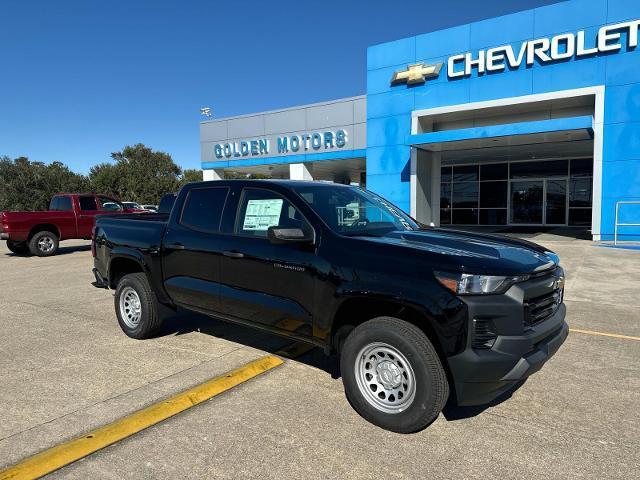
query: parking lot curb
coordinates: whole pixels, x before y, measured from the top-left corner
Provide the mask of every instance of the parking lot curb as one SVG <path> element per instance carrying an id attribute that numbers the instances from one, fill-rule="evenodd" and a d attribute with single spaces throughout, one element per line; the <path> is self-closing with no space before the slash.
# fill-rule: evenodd
<path id="1" fill-rule="evenodd" d="M 284 363 L 282 359 L 272 355 L 267 355 L 220 376 L 163 400 L 116 421 L 92 431 L 84 435 L 53 447 L 26 459 L 0 472 L 0 480 L 18 480 L 35 479 L 50 473 L 143 430 L 205 401 Z"/>

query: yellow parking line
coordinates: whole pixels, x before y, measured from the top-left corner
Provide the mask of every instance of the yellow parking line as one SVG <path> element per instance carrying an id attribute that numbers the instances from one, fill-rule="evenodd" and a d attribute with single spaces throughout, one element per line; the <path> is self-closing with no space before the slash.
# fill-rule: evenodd
<path id="1" fill-rule="evenodd" d="M 640 337 L 623 335 L 610 333 L 585 330 L 570 328 L 570 332 L 580 333 L 585 334 L 610 337 L 624 339 L 640 341 Z"/>
<path id="2" fill-rule="evenodd" d="M 245 365 L 226 374 L 208 381 L 136 412 L 124 418 L 90 432 L 83 436 L 58 445 L 24 460 L 0 472 L 0 480 L 36 479 L 121 440 L 205 401 L 250 379 L 284 363 L 280 358 L 268 355 Z"/>

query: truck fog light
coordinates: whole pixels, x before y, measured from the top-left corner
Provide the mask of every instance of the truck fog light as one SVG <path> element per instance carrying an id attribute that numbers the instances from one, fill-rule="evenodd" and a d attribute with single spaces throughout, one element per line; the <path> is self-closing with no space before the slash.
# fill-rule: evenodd
<path id="1" fill-rule="evenodd" d="M 480 319 L 474 318 L 473 323 L 473 330 L 472 347 L 478 349 L 488 349 L 492 348 L 496 340 L 497 336 L 493 331 L 492 321 L 485 319 Z"/>

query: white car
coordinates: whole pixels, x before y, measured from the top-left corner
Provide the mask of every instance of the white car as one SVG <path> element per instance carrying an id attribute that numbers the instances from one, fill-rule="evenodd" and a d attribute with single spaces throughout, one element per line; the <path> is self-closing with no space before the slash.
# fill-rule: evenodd
<path id="1" fill-rule="evenodd" d="M 154 205 L 148 204 L 150 205 L 144 204 L 146 205 L 141 205 L 142 209 L 147 210 L 152 212 L 157 213 L 158 209 L 158 205 Z"/>

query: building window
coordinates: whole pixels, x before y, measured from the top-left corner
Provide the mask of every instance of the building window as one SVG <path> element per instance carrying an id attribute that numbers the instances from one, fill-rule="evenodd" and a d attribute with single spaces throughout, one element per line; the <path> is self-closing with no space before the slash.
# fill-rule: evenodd
<path id="1" fill-rule="evenodd" d="M 542 224 L 546 214 L 546 224 L 568 224 L 572 226 L 589 225 L 591 221 L 593 170 L 593 159 L 521 161 L 454 166 L 442 166 L 441 173 L 440 224 L 445 225 L 505 225 L 509 223 Z M 560 199 L 551 187 L 564 185 Z"/>
<path id="2" fill-rule="evenodd" d="M 529 178 L 544 178 L 557 176 L 566 177 L 568 173 L 569 160 L 555 160 L 553 161 L 516 162 L 510 164 L 510 179 Z"/>
<path id="3" fill-rule="evenodd" d="M 486 182 L 481 182 L 480 187 L 480 208 L 507 208 L 508 192 L 508 181 L 488 181 Z"/>
<path id="4" fill-rule="evenodd" d="M 569 226 L 587 226 L 591 225 L 592 204 L 593 200 L 592 190 L 593 182 L 593 159 L 574 159 L 570 161 L 569 184 L 569 207 L 568 222 Z"/>

